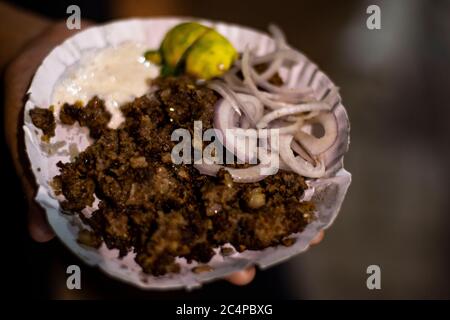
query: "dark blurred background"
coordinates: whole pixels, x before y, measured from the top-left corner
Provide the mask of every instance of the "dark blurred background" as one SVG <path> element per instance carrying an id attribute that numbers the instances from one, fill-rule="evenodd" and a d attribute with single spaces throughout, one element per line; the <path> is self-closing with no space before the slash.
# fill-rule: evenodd
<path id="1" fill-rule="evenodd" d="M 254 282 L 246 287 L 236 287 L 224 282 L 212 283 L 192 292 L 144 292 L 109 279 L 96 269 L 82 267 L 82 291 L 65 290 L 66 268 L 69 264 L 81 264 L 56 239 L 46 244 L 35 244 L 27 235 L 25 217 L 26 210 L 21 190 L 2 138 L 2 181 L 8 188 L 2 192 L 4 243 L 3 257 L 9 270 L 3 274 L 11 295 L 24 297 L 74 299 L 95 298 L 230 298 L 251 297 L 305 299 L 382 299 L 450 298 L 449 280 L 450 208 L 449 192 L 450 134 L 450 1 L 403 0 L 389 1 L 328 1 L 210 0 L 188 1 L 175 0 L 161 1 L 142 0 L 128 1 L 9 1 L 8 3 L 51 19 L 65 19 L 67 6 L 74 3 L 80 5 L 82 17 L 102 22 L 123 17 L 185 15 L 232 22 L 264 30 L 272 21 L 282 27 L 290 43 L 305 53 L 322 68 L 340 88 L 352 125 L 350 152 L 345 157 L 346 169 L 353 174 L 353 181 L 339 217 L 320 245 L 288 262 L 265 271 L 259 271 Z M 381 30 L 368 30 L 366 26 L 366 7 L 375 3 L 381 7 Z M 368 290 L 366 286 L 366 267 L 373 264 L 381 266 L 381 290 Z"/>

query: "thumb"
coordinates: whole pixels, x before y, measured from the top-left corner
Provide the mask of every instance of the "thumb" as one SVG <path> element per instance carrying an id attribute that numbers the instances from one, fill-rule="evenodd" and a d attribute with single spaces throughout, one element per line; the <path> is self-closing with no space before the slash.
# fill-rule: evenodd
<path id="1" fill-rule="evenodd" d="M 255 267 L 251 267 L 244 270 L 236 272 L 232 274 L 224 279 L 235 285 L 239 286 L 243 286 L 248 284 L 254 279 L 255 275 L 256 272 Z"/>

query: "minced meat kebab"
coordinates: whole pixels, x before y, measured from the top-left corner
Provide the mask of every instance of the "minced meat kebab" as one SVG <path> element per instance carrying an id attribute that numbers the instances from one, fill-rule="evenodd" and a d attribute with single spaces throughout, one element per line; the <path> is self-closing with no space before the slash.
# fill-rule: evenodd
<path id="1" fill-rule="evenodd" d="M 254 183 L 235 183 L 229 173 L 222 169 L 216 177 L 201 175 L 192 165 L 176 165 L 172 163 L 170 154 L 174 143 L 170 138 L 172 131 L 178 127 L 192 129 L 194 120 L 202 120 L 205 128 L 212 127 L 214 107 L 218 97 L 211 89 L 197 84 L 188 77 L 158 78 L 154 83 L 159 89 L 120 107 L 126 121 L 116 130 L 106 127 L 111 116 L 105 109 L 103 101 L 94 96 L 85 106 L 64 104 L 60 110 L 59 119 L 64 125 L 72 125 L 76 122 L 88 128 L 93 142 L 71 162 L 57 164 L 61 173 L 54 178 L 53 185 L 56 192 L 66 198 L 60 205 L 66 214 L 78 214 L 88 228 L 79 231 L 78 243 L 97 248 L 104 242 L 109 249 L 119 249 L 121 257 L 134 250 L 136 261 L 147 274 L 160 275 L 180 270 L 174 258 L 181 257 L 206 264 L 214 254 L 214 249 L 229 243 L 240 252 L 247 250 L 258 250 L 281 244 L 292 245 L 289 235 L 302 231 L 314 218 L 314 205 L 310 202 L 299 200 L 307 187 L 303 178 L 296 173 L 283 171 Z M 39 111 L 31 111 L 32 122 L 39 128 L 55 128 L 53 114 Z M 84 208 L 93 205 L 96 196 L 99 200 L 98 208 L 88 217 L 81 213 Z"/>

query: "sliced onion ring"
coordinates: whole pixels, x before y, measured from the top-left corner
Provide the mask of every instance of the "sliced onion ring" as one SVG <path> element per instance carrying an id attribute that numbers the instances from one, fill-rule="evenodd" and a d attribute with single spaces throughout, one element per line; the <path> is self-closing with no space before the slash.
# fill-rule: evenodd
<path id="1" fill-rule="evenodd" d="M 250 59 L 250 52 L 248 46 L 244 51 L 242 59 L 242 71 L 244 79 L 244 84 L 250 89 L 251 93 L 257 97 L 264 105 L 273 109 L 276 109 L 288 107 L 293 107 L 297 105 L 283 102 L 275 101 L 268 98 L 258 89 L 254 81 Z M 330 109 L 330 106 L 327 108 Z"/>
<path id="2" fill-rule="evenodd" d="M 301 143 L 294 140 L 292 140 L 291 145 L 292 150 L 305 160 L 309 162 L 314 165 L 316 164 L 316 162 L 308 152 L 301 144 Z"/>
<path id="3" fill-rule="evenodd" d="M 238 135 L 238 121 L 229 121 L 230 117 L 236 119 L 237 115 L 233 109 L 230 101 L 226 99 L 221 99 L 216 104 L 214 119 L 214 127 L 221 131 L 222 140 L 220 142 L 241 161 L 249 163 L 256 162 L 257 152 L 257 148 L 251 148 L 250 137 L 257 137 L 257 131 L 254 129 L 242 129 L 249 131 L 253 130 L 255 132 L 250 132 L 249 137 Z M 245 107 L 248 114 L 255 119 L 259 119 L 262 115 L 263 111 L 263 106 L 254 96 L 243 94 L 236 94 L 237 97 Z"/>
<path id="4" fill-rule="evenodd" d="M 285 116 L 308 112 L 326 110 L 330 107 L 324 103 L 317 102 L 315 103 L 308 103 L 297 105 L 290 106 L 278 109 L 264 115 L 257 124 L 257 128 L 263 128 L 267 127 L 270 122 L 274 120 Z"/>
<path id="5" fill-rule="evenodd" d="M 276 55 L 271 63 L 267 69 L 259 75 L 259 78 L 263 80 L 268 80 L 282 67 L 284 58 L 278 54 L 279 50 L 287 48 L 287 44 L 285 36 L 281 29 L 273 24 L 269 26 L 269 31 L 272 35 L 276 46 Z"/>
<path id="6" fill-rule="evenodd" d="M 291 103 L 310 102 L 315 100 L 315 94 L 313 88 L 300 89 L 281 87 L 274 86 L 267 82 L 267 86 L 265 83 L 261 83 L 260 86 L 271 92 L 260 91 L 261 95 L 266 98 L 273 100 L 287 103 Z M 233 73 L 230 71 L 224 75 L 224 79 L 230 88 L 235 91 L 240 93 L 253 94 L 251 90 Z"/>
<path id="7" fill-rule="evenodd" d="M 318 138 L 313 135 L 300 130 L 295 135 L 295 139 L 301 143 L 312 155 L 318 155 L 326 151 L 333 146 L 337 138 L 338 132 L 338 128 L 336 118 L 333 113 L 329 112 L 330 113 L 321 113 L 315 117 L 306 121 L 311 124 L 321 124 L 324 130 L 324 134 L 322 137 Z"/>
<path id="8" fill-rule="evenodd" d="M 220 95 L 231 103 L 231 105 L 238 115 L 241 115 L 241 111 L 243 108 L 240 103 L 239 99 L 238 99 L 233 91 L 228 89 L 221 81 L 217 81 L 213 80 L 213 81 L 208 82 L 207 87 L 215 91 L 220 94 Z"/>
<path id="9" fill-rule="evenodd" d="M 293 140 L 293 135 L 289 135 L 282 138 L 281 137 L 279 142 L 280 152 L 281 159 L 295 172 L 305 177 L 314 178 L 318 178 L 323 176 L 325 172 L 325 165 L 323 160 L 319 157 L 316 162 L 317 162 L 316 166 L 313 165 L 299 156 L 295 156 L 291 148 L 291 144 Z"/>

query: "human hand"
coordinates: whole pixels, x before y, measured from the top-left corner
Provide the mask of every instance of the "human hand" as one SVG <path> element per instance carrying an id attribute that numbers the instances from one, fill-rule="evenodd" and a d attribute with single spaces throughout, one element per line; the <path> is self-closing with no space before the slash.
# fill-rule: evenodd
<path id="1" fill-rule="evenodd" d="M 66 38 L 75 33 L 76 31 L 68 30 L 65 23 L 50 23 L 38 36 L 26 44 L 17 57 L 10 63 L 5 72 L 4 77 L 5 88 L 4 117 L 5 137 L 17 174 L 21 181 L 24 193 L 28 206 L 27 218 L 29 233 L 34 240 L 40 242 L 45 242 L 50 240 L 55 236 L 46 219 L 44 211 L 33 199 L 37 189 L 29 164 L 25 151 L 22 127 L 23 121 L 23 109 L 27 90 L 33 76 L 38 66 L 52 48 L 61 42 Z M 84 27 L 88 23 L 82 23 Z"/>

